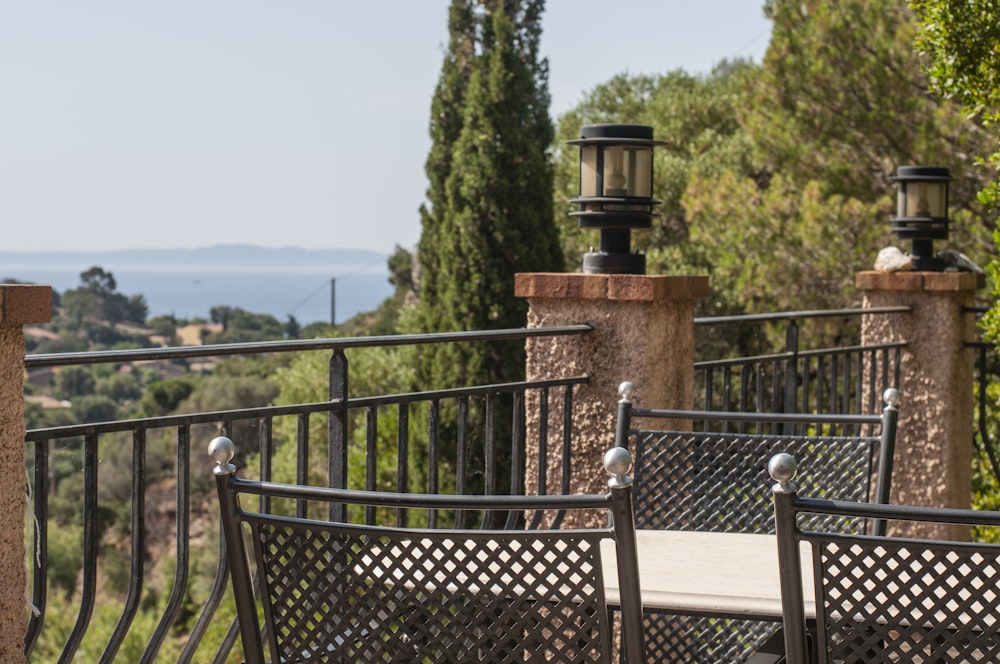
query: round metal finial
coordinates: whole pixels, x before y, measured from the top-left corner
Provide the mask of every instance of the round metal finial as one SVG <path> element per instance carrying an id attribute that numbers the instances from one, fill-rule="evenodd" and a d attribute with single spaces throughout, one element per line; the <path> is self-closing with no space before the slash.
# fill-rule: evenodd
<path id="1" fill-rule="evenodd" d="M 216 465 L 213 471 L 215 475 L 222 475 L 235 473 L 236 467 L 230 462 L 235 455 L 235 445 L 229 438 L 220 436 L 213 439 L 208 446 L 208 455 L 215 461 Z"/>
<path id="2" fill-rule="evenodd" d="M 632 382 L 625 381 L 620 384 L 618 388 L 619 395 L 622 397 L 621 401 L 630 402 L 636 391 L 635 387 Z"/>
<path id="3" fill-rule="evenodd" d="M 897 408 L 901 400 L 901 398 L 899 390 L 895 388 L 887 388 L 882 395 L 887 408 Z"/>
<path id="4" fill-rule="evenodd" d="M 795 459 L 792 455 L 785 453 L 778 453 L 769 460 L 768 467 L 768 472 L 771 478 L 777 482 L 772 489 L 776 492 L 783 492 L 794 491 L 795 488 L 792 482 L 797 472 L 797 463 Z"/>
<path id="5" fill-rule="evenodd" d="M 613 447 L 606 452 L 604 456 L 604 466 L 608 473 L 612 476 L 608 481 L 608 486 L 612 488 L 620 488 L 630 486 L 633 480 L 625 474 L 632 468 L 632 459 L 628 450 L 622 447 Z"/>

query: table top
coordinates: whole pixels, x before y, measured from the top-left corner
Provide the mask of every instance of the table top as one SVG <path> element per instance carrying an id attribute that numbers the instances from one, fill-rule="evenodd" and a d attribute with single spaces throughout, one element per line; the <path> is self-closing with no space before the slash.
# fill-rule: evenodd
<path id="1" fill-rule="evenodd" d="M 750 618 L 780 619 L 782 614 L 776 539 L 775 535 L 659 530 L 638 530 L 637 535 L 638 564 L 643 606 L 681 613 Z M 619 601 L 617 568 L 613 542 L 608 541 L 602 554 L 608 602 L 615 604 Z M 815 603 L 811 572 L 811 553 L 804 542 L 801 550 L 806 617 L 815 617 Z"/>

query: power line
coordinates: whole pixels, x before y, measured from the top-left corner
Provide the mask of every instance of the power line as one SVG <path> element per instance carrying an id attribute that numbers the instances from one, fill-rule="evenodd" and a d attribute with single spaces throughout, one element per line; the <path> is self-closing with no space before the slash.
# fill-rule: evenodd
<path id="1" fill-rule="evenodd" d="M 321 291 L 329 286 L 331 289 L 331 324 L 334 324 L 335 317 L 333 307 L 333 292 L 335 281 L 355 275 L 377 265 L 382 264 L 383 260 L 379 260 L 360 267 L 352 271 L 331 278 L 323 281 L 320 285 L 288 312 L 289 316 L 306 304 Z"/>

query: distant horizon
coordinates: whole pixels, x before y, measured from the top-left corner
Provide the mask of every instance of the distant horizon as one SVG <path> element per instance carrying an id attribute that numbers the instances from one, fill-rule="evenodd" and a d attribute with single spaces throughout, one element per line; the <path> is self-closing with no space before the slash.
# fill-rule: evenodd
<path id="1" fill-rule="evenodd" d="M 275 248 L 245 245 L 217 245 L 195 249 L 154 249 L 60 252 L 0 252 L 0 278 L 51 286 L 58 294 L 81 286 L 79 275 L 96 265 L 114 276 L 117 292 L 127 296 L 142 295 L 148 304 L 150 316 L 171 315 L 181 318 L 208 317 L 213 306 L 234 306 L 258 314 L 269 314 L 281 321 L 293 314 L 301 323 L 328 322 L 332 315 L 331 289 L 336 281 L 336 315 L 339 322 L 360 313 L 373 310 L 393 292 L 386 256 L 372 250 Z M 32 260 L 19 260 L 10 256 L 36 257 Z"/>

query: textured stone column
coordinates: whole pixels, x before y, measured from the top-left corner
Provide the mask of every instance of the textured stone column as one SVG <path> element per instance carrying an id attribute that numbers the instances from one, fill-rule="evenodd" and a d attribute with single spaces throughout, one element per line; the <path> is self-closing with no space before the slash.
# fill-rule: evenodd
<path id="1" fill-rule="evenodd" d="M 905 342 L 901 357 L 899 389 L 901 393 L 900 415 L 892 478 L 891 502 L 925 506 L 969 507 L 971 494 L 971 466 L 974 413 L 973 383 L 975 355 L 964 343 L 977 339 L 975 316 L 962 308 L 974 306 L 975 291 L 984 285 L 984 276 L 965 272 L 909 272 L 889 273 L 869 271 L 856 274 L 856 284 L 864 293 L 864 308 L 910 306 L 913 313 L 864 316 L 862 331 L 862 345 Z M 918 527 L 895 526 L 895 533 L 968 538 L 968 530 L 952 525 Z"/>
<path id="2" fill-rule="evenodd" d="M 571 492 L 605 492 L 606 476 L 600 463 L 605 451 L 613 446 L 618 395 L 617 388 L 622 381 L 632 381 L 638 390 L 633 402 L 639 407 L 692 408 L 694 395 L 694 306 L 697 299 L 708 297 L 708 278 L 704 276 L 666 276 L 524 273 L 516 276 L 515 293 L 529 301 L 528 328 L 588 323 L 596 328 L 590 334 L 561 337 L 530 338 L 527 342 L 527 380 L 588 375 L 591 381 L 574 389 L 571 431 L 573 470 Z M 558 491 L 562 469 L 560 456 L 564 430 L 562 402 L 556 397 L 549 403 L 547 492 Z M 527 404 L 528 432 L 526 463 L 526 486 L 529 493 L 538 488 L 539 413 L 537 395 L 531 395 Z"/>
<path id="3" fill-rule="evenodd" d="M 15 664 L 25 661 L 23 651 L 26 626 L 25 515 L 26 502 L 25 481 L 25 433 L 23 393 L 25 344 L 22 328 L 23 324 L 48 322 L 51 315 L 51 288 L 47 286 L 19 285 L 0 285 L 0 413 L 0 576 L 4 581 L 0 586 L 0 662 Z"/>

